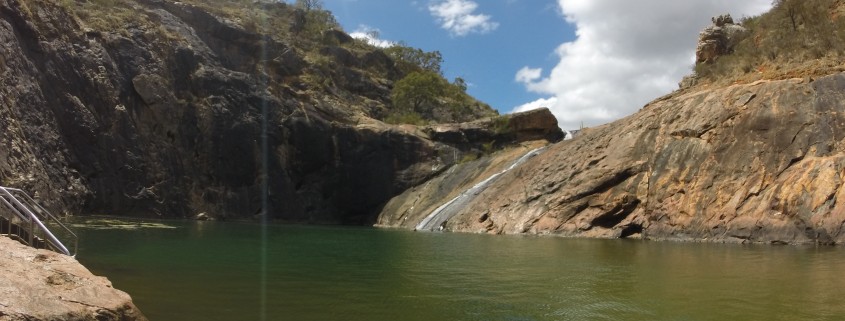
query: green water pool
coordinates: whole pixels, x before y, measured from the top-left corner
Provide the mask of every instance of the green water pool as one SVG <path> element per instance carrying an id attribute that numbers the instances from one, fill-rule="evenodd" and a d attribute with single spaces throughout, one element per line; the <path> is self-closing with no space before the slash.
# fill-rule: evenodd
<path id="1" fill-rule="evenodd" d="M 841 247 L 813 247 L 677 243 L 624 240 L 569 239 L 546 237 L 502 236 L 415 232 L 366 228 L 270 225 L 263 228 L 258 224 L 223 222 L 129 222 L 121 224 L 76 224 L 81 237 L 78 259 L 96 274 L 108 277 L 116 287 L 131 294 L 137 306 L 153 321 L 184 320 L 834 320 L 845 319 L 845 253 Z"/>

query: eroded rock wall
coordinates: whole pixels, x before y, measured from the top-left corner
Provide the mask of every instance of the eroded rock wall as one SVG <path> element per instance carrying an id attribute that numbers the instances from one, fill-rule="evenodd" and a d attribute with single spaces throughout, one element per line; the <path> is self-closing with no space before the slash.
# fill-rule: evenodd
<path id="1" fill-rule="evenodd" d="M 725 242 L 809 243 L 838 243 L 845 240 L 842 228 L 845 216 L 845 73 L 821 78 L 764 81 L 721 88 L 678 92 L 654 101 L 636 114 L 610 124 L 586 130 L 575 139 L 558 143 L 513 171 L 505 174 L 446 225 L 448 230 L 472 232 L 550 234 L 568 236 L 604 237 L 642 237 L 650 239 L 698 240 Z"/>
<path id="2" fill-rule="evenodd" d="M 55 212 L 168 217 L 187 217 L 203 212 L 214 217 L 249 218 L 262 212 L 262 183 L 265 160 L 269 192 L 268 211 L 275 218 L 292 221 L 331 223 L 372 223 L 379 207 L 392 196 L 421 182 L 449 164 L 438 156 L 453 153 L 453 148 L 394 126 L 372 126 L 361 106 L 346 106 L 346 93 L 316 97 L 302 90 L 299 76 L 307 66 L 300 51 L 276 39 L 253 33 L 190 5 L 176 2 L 151 0 L 131 3 L 138 20 L 110 33 L 88 29 L 66 6 L 82 5 L 71 2 L 0 0 L 0 184 L 28 190 Z M 368 77 L 349 82 L 375 98 L 386 96 L 389 90 Z M 156 24 L 139 23 L 146 19 Z"/>

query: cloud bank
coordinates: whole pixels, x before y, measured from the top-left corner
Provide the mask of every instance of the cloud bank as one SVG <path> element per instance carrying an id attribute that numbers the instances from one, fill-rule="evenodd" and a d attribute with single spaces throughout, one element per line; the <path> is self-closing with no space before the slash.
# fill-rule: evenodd
<path id="1" fill-rule="evenodd" d="M 493 20 L 491 16 L 483 14 L 473 14 L 478 7 L 478 3 L 468 0 L 446 0 L 432 3 L 428 8 L 430 12 L 436 19 L 443 29 L 448 30 L 452 36 L 462 37 L 472 33 L 478 33 L 482 34 L 490 32 L 498 28 L 499 24 Z"/>
<path id="2" fill-rule="evenodd" d="M 760 14 L 770 8 L 772 0 L 684 0 L 557 0 L 563 17 L 576 28 L 576 40 L 561 44 L 555 52 L 561 61 L 543 77 L 543 69 L 527 66 L 515 73 L 515 81 L 524 84 L 527 90 L 548 96 L 513 108 L 514 112 L 549 106 L 563 129 L 575 129 L 583 122 L 587 126 L 599 125 L 631 114 L 648 102 L 675 89 L 683 76 L 691 72 L 698 33 L 710 23 L 710 17 L 728 12 L 736 18 Z"/>

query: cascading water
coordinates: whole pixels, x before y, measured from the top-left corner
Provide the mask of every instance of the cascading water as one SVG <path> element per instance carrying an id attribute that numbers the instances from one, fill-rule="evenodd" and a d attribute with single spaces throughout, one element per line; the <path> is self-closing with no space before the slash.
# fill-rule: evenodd
<path id="1" fill-rule="evenodd" d="M 498 173 L 494 174 L 463 192 L 459 195 L 435 209 L 418 224 L 416 225 L 415 230 L 422 231 L 437 231 L 442 230 L 443 225 L 470 201 L 477 195 L 483 191 L 493 182 L 503 174 L 515 168 L 530 158 L 539 154 L 545 147 L 541 147 L 530 151 L 518 159 L 507 168 Z"/>

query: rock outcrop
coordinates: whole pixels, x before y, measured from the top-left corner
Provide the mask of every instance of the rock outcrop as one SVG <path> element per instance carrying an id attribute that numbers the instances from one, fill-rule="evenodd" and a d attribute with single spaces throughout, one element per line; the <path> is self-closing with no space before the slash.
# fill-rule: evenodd
<path id="1" fill-rule="evenodd" d="M 556 142 L 564 139 L 564 133 L 559 127 L 555 117 L 547 107 L 538 109 L 470 122 L 464 123 L 441 124 L 423 127 L 422 131 L 433 140 L 455 146 L 463 150 L 482 149 L 486 143 L 490 147 L 536 140 L 544 140 L 550 142 Z"/>
<path id="2" fill-rule="evenodd" d="M 840 110 L 845 102 L 845 74 L 840 73 L 816 79 L 795 79 L 738 84 L 723 88 L 677 92 L 652 102 L 636 114 L 610 124 L 585 130 L 577 138 L 555 144 L 542 154 L 529 160 L 518 169 L 505 174 L 472 201 L 445 226 L 449 230 L 470 232 L 543 234 L 608 238 L 633 237 L 662 240 L 774 243 L 842 243 L 845 239 L 842 227 L 845 222 L 845 114 Z M 382 222 L 397 225 L 397 218 L 383 217 Z M 429 203 L 441 204 L 450 198 L 445 196 Z"/>
<path id="3" fill-rule="evenodd" d="M 700 33 L 698 44 L 696 50 L 696 63 L 712 62 L 720 56 L 730 54 L 741 38 L 747 32 L 745 28 L 734 23 L 733 18 L 728 14 L 712 18 L 713 25 L 705 29 Z"/>
<path id="4" fill-rule="evenodd" d="M 0 235 L 0 313 L 0 321 L 25 321 L 48 320 L 81 321 L 147 321 L 144 315 L 134 306 L 129 295 L 112 287 L 111 283 L 104 277 L 95 276 L 73 258 L 45 250 L 36 250 Z"/>

